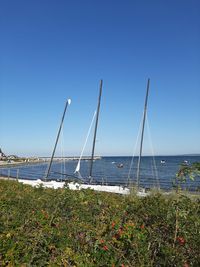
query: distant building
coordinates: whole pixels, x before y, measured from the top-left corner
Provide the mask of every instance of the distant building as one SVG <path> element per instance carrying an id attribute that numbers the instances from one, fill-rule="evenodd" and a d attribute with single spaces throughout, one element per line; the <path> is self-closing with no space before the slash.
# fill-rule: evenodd
<path id="1" fill-rule="evenodd" d="M 12 160 L 18 159 L 18 156 L 14 155 L 10 155 L 6 158 Z"/>
<path id="2" fill-rule="evenodd" d="M 0 149 L 0 160 L 4 160 L 8 158 L 7 157 L 3 152 L 1 148 Z"/>

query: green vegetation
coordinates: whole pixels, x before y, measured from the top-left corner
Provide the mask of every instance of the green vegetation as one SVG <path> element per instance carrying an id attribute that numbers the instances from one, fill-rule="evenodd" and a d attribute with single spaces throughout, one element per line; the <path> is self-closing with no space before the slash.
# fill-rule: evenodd
<path id="1" fill-rule="evenodd" d="M 181 194 L 164 195 L 156 194 L 143 198 L 139 198 L 135 196 L 124 196 L 113 194 L 96 192 L 91 190 L 77 191 L 72 191 L 67 188 L 56 190 L 52 189 L 34 188 L 16 182 L 0 180 L 0 266 L 114 266 L 185 266 L 200 266 L 200 256 L 199 252 L 200 242 L 200 202 L 199 198 L 191 199 Z"/>
<path id="2" fill-rule="evenodd" d="M 179 181 L 184 182 L 185 182 L 186 178 L 188 177 L 192 180 L 194 180 L 196 176 L 200 176 L 200 163 L 198 162 L 194 162 L 193 164 L 186 166 L 188 165 L 184 166 L 186 165 L 181 165 L 181 166 L 177 174 L 178 175 L 176 175 L 179 180 Z"/>
<path id="3" fill-rule="evenodd" d="M 193 181 L 194 181 L 196 177 L 200 176 L 200 162 L 194 162 L 194 163 L 190 165 L 186 165 L 182 164 L 179 169 L 179 170 L 176 175 L 176 177 L 173 183 L 174 187 L 176 188 L 176 192 L 177 192 L 181 189 L 182 185 L 186 182 L 187 178 L 188 178 Z M 199 187 L 198 186 L 197 191 L 199 191 Z"/>

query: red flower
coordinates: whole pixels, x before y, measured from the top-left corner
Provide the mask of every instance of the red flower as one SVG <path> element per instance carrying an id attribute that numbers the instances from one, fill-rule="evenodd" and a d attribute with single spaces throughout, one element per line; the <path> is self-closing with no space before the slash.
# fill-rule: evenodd
<path id="1" fill-rule="evenodd" d="M 143 223 L 140 227 L 142 229 L 146 228 L 145 227 Z"/>
<path id="2" fill-rule="evenodd" d="M 115 222 L 112 222 L 112 228 L 114 228 L 116 224 Z"/>
<path id="3" fill-rule="evenodd" d="M 188 263 L 184 263 L 183 267 L 189 267 L 189 264 Z"/>
<path id="4" fill-rule="evenodd" d="M 185 243 L 185 239 L 182 237 L 177 237 L 177 241 L 178 241 L 180 245 L 184 245 Z"/>
<path id="5" fill-rule="evenodd" d="M 125 267 L 124 263 L 123 265 L 122 263 L 121 267 Z"/>
<path id="6" fill-rule="evenodd" d="M 106 242 L 104 240 L 100 240 L 101 245 L 102 244 Z"/>
<path id="7" fill-rule="evenodd" d="M 103 250 L 106 251 L 108 250 L 108 248 L 105 244 L 105 246 L 103 246 Z"/>

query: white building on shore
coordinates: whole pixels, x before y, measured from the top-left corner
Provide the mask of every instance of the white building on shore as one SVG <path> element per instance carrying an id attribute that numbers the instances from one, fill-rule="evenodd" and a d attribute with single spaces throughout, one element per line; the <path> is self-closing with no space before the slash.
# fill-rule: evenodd
<path id="1" fill-rule="evenodd" d="M 6 160 L 7 158 L 7 157 L 3 152 L 1 148 L 0 149 L 0 160 Z"/>

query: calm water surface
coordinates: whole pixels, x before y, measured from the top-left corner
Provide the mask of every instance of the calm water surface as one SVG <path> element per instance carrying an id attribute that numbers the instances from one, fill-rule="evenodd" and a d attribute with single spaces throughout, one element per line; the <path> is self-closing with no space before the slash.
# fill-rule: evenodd
<path id="1" fill-rule="evenodd" d="M 185 160 L 190 164 L 194 162 L 200 162 L 200 156 L 159 156 L 155 157 L 142 157 L 141 162 L 141 168 L 139 181 L 140 185 L 147 188 L 152 187 L 159 186 L 164 189 L 171 189 L 173 181 L 181 163 Z M 137 157 L 135 157 L 131 165 L 132 157 L 103 157 L 103 158 L 94 162 L 93 169 L 93 176 L 95 181 L 113 184 L 122 184 L 126 185 L 128 181 L 136 184 Z M 43 163 L 41 164 L 33 164 L 33 165 L 4 168 L 0 169 L 0 174 L 8 175 L 25 179 L 40 179 L 44 177 L 49 163 Z M 49 179 L 60 179 L 65 180 L 68 176 L 62 174 L 64 173 L 68 175 L 73 175 L 78 161 L 77 160 L 64 161 L 53 162 Z M 200 188 L 200 177 L 197 177 L 194 182 L 193 182 L 188 179 L 185 184 L 188 189 L 193 190 Z M 83 160 L 81 163 L 81 172 L 82 177 L 88 177 L 90 164 L 90 161 Z M 123 168 L 118 168 L 118 164 L 123 164 Z M 160 162 L 164 160 L 164 165 Z"/>

